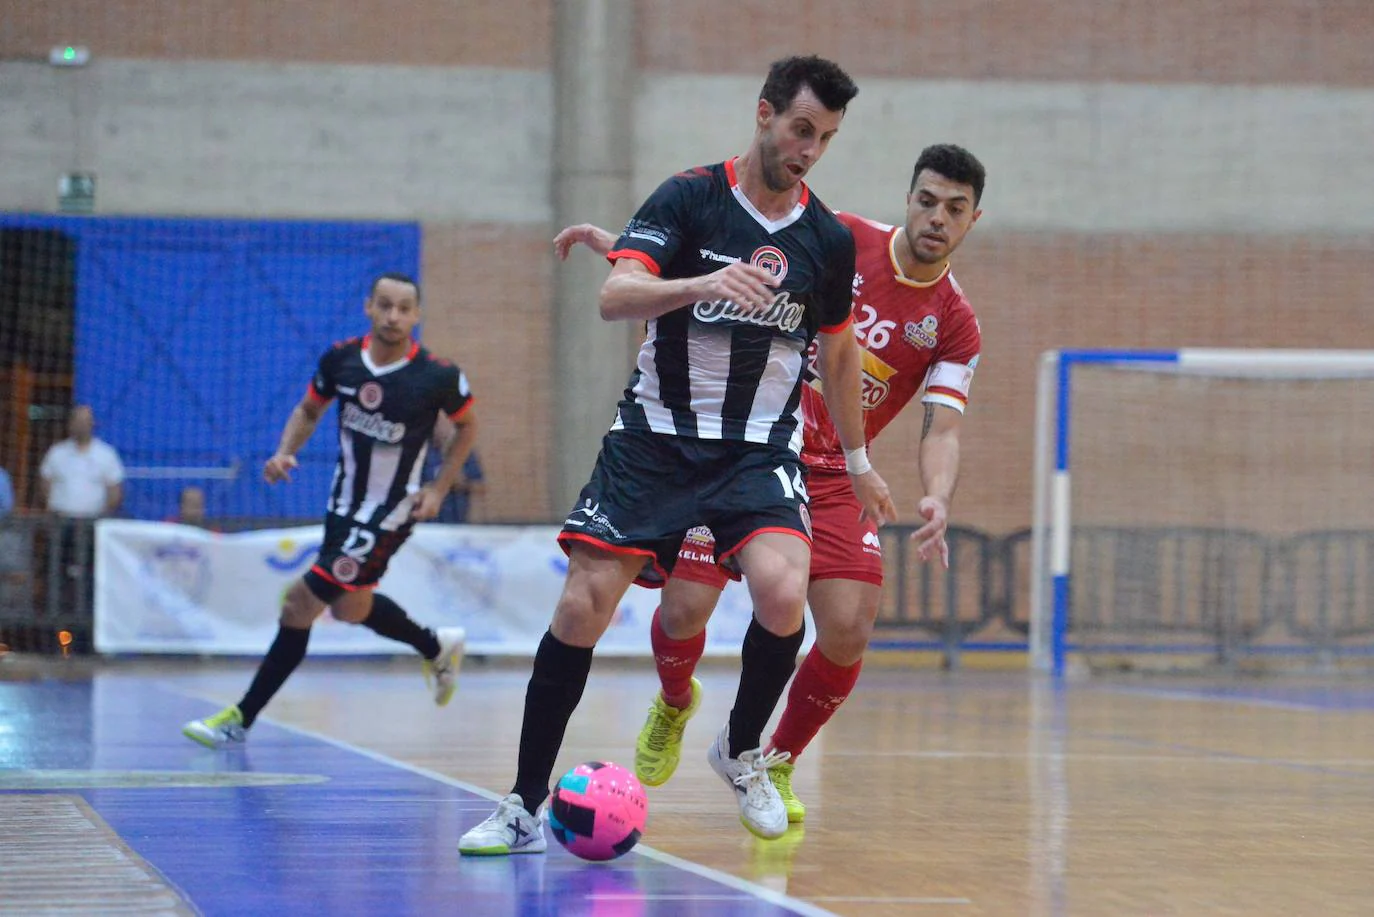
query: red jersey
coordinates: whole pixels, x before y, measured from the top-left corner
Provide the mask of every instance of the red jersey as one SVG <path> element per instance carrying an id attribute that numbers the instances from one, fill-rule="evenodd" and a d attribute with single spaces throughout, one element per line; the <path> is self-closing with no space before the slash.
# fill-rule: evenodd
<path id="1" fill-rule="evenodd" d="M 843 212 L 838 217 L 853 232 L 857 264 L 852 289 L 854 332 L 862 349 L 862 390 L 866 442 L 871 442 L 914 396 L 923 391 L 922 402 L 945 405 L 963 413 L 981 348 L 981 333 L 972 308 L 948 268 L 938 280 L 922 284 L 903 275 L 892 248 L 897 228 Z M 820 392 L 821 384 L 815 370 L 816 345 L 813 341 L 808 355 L 807 384 L 803 388 L 804 445 L 801 458 L 810 467 L 845 472 L 845 460 L 837 433 Z"/>

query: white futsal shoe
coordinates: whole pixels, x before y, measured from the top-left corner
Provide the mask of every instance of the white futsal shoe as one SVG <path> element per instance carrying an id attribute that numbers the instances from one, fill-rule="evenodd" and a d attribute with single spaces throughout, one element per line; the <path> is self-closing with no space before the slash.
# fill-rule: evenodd
<path id="1" fill-rule="evenodd" d="M 433 660 L 423 660 L 423 670 L 426 682 L 432 689 L 436 705 L 443 707 L 448 704 L 456 690 L 456 682 L 463 657 L 465 642 L 465 630 L 459 627 L 437 629 L 436 634 L 440 647 L 439 655 Z"/>
<path id="2" fill-rule="evenodd" d="M 514 854 L 543 853 L 547 848 L 542 822 L 538 815 L 532 815 L 525 809 L 523 801 L 519 795 L 512 793 L 501 800 L 496 809 L 486 820 L 464 834 L 459 841 L 459 853 L 466 856 L 498 856 Z"/>
<path id="3" fill-rule="evenodd" d="M 216 749 L 232 744 L 243 743 L 246 739 L 247 730 L 243 725 L 243 717 L 237 705 L 226 708 L 211 716 L 186 723 L 181 731 L 186 737 L 209 748 Z"/>
<path id="4" fill-rule="evenodd" d="M 769 768 L 786 762 L 790 757 L 789 752 L 775 752 L 765 756 L 760 748 L 742 752 L 738 758 L 729 757 L 729 723 L 722 729 L 707 753 L 708 762 L 714 771 L 734 790 L 739 805 L 741 822 L 752 834 L 765 839 L 779 838 L 786 833 L 788 826 L 788 814 L 783 801 L 769 777 Z"/>

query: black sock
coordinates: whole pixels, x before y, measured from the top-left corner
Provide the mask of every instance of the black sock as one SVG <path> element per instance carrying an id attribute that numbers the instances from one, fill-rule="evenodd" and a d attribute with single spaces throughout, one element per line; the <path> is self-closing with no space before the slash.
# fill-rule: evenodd
<path id="1" fill-rule="evenodd" d="M 433 660 L 439 655 L 440 647 L 436 634 L 431 630 L 420 625 L 408 616 L 397 603 L 386 595 L 374 592 L 372 608 L 368 617 L 360 623 L 382 636 L 411 646 L 426 659 Z"/>
<path id="2" fill-rule="evenodd" d="M 532 673 L 527 689 L 519 750 L 517 778 L 512 791 L 521 797 L 527 809 L 532 815 L 549 794 L 549 784 L 556 758 L 562 744 L 567 725 L 583 694 L 592 662 L 593 649 L 568 646 L 546 631 L 537 650 Z"/>
<path id="3" fill-rule="evenodd" d="M 283 685 L 305 656 L 311 629 L 292 628 L 281 625 L 275 639 L 261 663 L 249 688 L 238 705 L 243 717 L 245 728 L 251 726 L 261 711 Z"/>
<path id="4" fill-rule="evenodd" d="M 736 700 L 729 719 L 730 756 L 737 759 L 741 753 L 760 747 L 762 734 L 796 666 L 796 660 L 805 634 L 805 624 L 793 635 L 780 637 L 769 632 L 755 619 L 751 621 L 742 646 L 741 671 Z"/>

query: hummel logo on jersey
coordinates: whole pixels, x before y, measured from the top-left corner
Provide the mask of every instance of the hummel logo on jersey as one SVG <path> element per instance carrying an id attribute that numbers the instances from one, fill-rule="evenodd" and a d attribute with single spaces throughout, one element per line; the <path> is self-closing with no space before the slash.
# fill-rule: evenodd
<path id="1" fill-rule="evenodd" d="M 699 249 L 700 256 L 704 259 L 727 264 L 731 264 L 741 262 L 741 258 L 718 253 L 706 248 Z"/>

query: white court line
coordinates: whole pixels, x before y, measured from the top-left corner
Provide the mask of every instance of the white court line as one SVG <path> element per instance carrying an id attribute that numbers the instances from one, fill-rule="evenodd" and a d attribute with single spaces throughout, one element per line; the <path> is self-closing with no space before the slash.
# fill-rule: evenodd
<path id="1" fill-rule="evenodd" d="M 737 890 L 751 898 L 769 903 L 805 917 L 838 917 L 834 913 L 745 880 L 655 849 L 643 844 L 637 844 L 631 852 Z M 256 720 L 269 723 L 278 728 L 307 737 L 372 760 L 498 802 L 504 797 L 480 787 L 419 766 L 395 759 L 383 754 L 304 728 L 285 724 L 260 714 Z M 163 683 L 157 686 L 177 695 L 215 705 L 221 701 Z"/>
<path id="2" fill-rule="evenodd" d="M 831 902 L 886 904 L 945 905 L 973 905 L 972 899 L 959 897 L 869 897 L 847 896 L 817 896 L 813 900 Z"/>
<path id="3" fill-rule="evenodd" d="M 1102 687 L 1101 691 L 1122 696 L 1143 697 L 1165 700 L 1228 704 L 1306 712 L 1360 712 L 1366 708 L 1336 708 L 1317 704 L 1244 696 L 1234 696 L 1182 689 L 1158 689 L 1148 688 Z"/>
<path id="4" fill-rule="evenodd" d="M 1297 764 L 1311 766 L 1342 767 L 1374 767 L 1374 758 L 1300 759 L 1248 757 L 1220 754 L 1202 754 L 1188 755 L 1168 754 L 1071 753 L 985 752 L 933 751 L 905 751 L 875 752 L 834 750 L 827 748 L 825 753 L 828 757 L 909 758 L 944 760 L 977 759 L 1000 760 L 1027 760 L 1127 762 L 1177 762 L 1243 765 L 1268 764 Z"/>
<path id="5" fill-rule="evenodd" d="M 972 905 L 972 899 L 956 897 L 892 897 L 870 896 L 816 896 L 811 900 L 831 902 L 886 904 L 953 905 Z M 588 894 L 588 900 L 612 902 L 667 901 L 739 901 L 744 896 L 736 895 L 633 894 L 623 893 Z"/>

